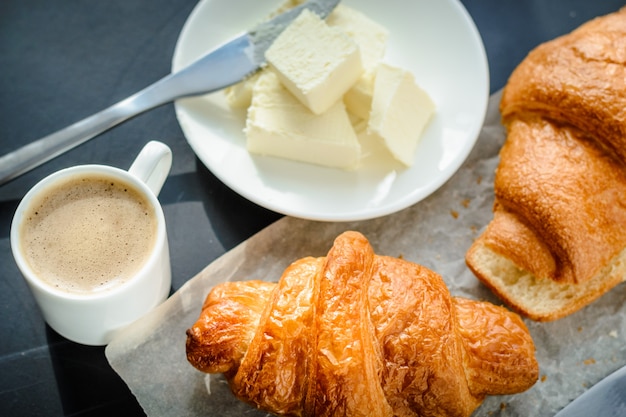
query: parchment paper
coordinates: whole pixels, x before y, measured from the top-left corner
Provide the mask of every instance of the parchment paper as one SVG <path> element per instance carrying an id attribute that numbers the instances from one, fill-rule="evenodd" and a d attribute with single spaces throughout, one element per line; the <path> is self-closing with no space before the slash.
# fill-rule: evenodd
<path id="1" fill-rule="evenodd" d="M 442 275 L 452 294 L 503 304 L 490 291 L 480 284 L 466 266 L 464 260 L 466 250 L 492 217 L 493 177 L 504 135 L 497 110 L 500 94 L 490 97 L 486 120 L 475 148 L 460 170 L 437 192 L 416 205 L 395 214 L 373 220 L 347 223 L 324 223 L 286 217 L 271 225 L 215 261 L 194 277 L 155 311 L 131 325 L 107 347 L 106 354 L 110 363 L 128 385 L 148 416 L 259 416 L 266 415 L 233 398 L 222 376 L 208 376 L 189 366 L 185 356 L 185 332 L 196 320 L 209 289 L 217 283 L 229 280 L 262 279 L 275 282 L 291 262 L 306 255 L 321 256 L 326 254 L 336 236 L 346 230 L 358 230 L 367 237 L 378 254 L 397 256 L 427 266 Z M 566 318 L 551 323 L 538 323 L 526 320 L 537 349 L 536 355 L 540 365 L 540 379 L 530 390 L 517 395 L 488 397 L 473 416 L 551 416 L 598 381 L 626 363 L 626 284 L 621 284 L 590 306 Z"/>

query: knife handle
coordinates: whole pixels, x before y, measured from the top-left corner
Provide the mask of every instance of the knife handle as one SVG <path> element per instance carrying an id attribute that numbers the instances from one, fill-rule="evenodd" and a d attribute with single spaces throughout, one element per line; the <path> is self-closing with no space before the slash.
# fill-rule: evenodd
<path id="1" fill-rule="evenodd" d="M 37 140 L 0 157 L 0 186 L 5 183 L 52 159 L 132 117 L 148 110 L 179 98 L 209 93 L 233 84 L 242 79 L 255 68 L 251 59 L 245 52 L 249 44 L 248 34 L 243 34 L 212 51 L 178 72 L 170 74 L 131 96 L 103 110 L 58 131 Z"/>
<path id="2" fill-rule="evenodd" d="M 126 120 L 140 113 L 164 103 L 169 97 L 162 95 L 165 78 L 135 94 L 103 110 L 62 129 L 37 140 L 0 157 L 0 185 L 5 183 L 73 148 Z"/>

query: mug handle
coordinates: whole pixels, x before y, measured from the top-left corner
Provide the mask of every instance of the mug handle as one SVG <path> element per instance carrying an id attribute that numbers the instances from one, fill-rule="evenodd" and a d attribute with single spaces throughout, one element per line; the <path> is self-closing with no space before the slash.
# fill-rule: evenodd
<path id="1" fill-rule="evenodd" d="M 149 141 L 140 152 L 130 167 L 128 172 L 136 177 L 146 184 L 157 197 L 169 173 L 172 162 L 172 153 L 169 147 L 163 143 L 158 141 Z"/>

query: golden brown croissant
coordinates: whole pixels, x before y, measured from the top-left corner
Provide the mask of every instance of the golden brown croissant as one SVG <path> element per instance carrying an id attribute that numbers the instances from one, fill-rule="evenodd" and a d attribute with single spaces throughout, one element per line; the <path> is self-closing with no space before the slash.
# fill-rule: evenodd
<path id="1" fill-rule="evenodd" d="M 500 105 L 503 122 L 507 130 L 507 139 L 501 151 L 495 182 L 494 218 L 466 254 L 467 264 L 481 280 L 516 310 L 536 320 L 553 320 L 571 313 L 590 303 L 626 278 L 626 9 L 592 20 L 566 35 L 535 48 L 514 71 L 505 87 Z"/>
<path id="2" fill-rule="evenodd" d="M 337 238 L 326 257 L 300 259 L 287 268 L 278 283 L 255 281 L 223 283 L 209 293 L 197 322 L 187 332 L 187 356 L 190 363 L 204 372 L 225 374 L 235 395 L 242 400 L 275 414 L 295 416 L 469 416 L 488 394 L 509 394 L 524 391 L 535 383 L 538 373 L 533 341 L 519 316 L 501 307 L 451 296 L 442 278 L 427 268 L 401 259 L 375 255 L 367 239 L 357 232 L 345 232 Z"/>

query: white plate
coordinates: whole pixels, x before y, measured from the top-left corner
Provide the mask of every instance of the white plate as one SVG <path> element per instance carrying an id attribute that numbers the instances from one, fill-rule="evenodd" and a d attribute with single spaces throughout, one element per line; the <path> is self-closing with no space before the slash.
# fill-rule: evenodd
<path id="1" fill-rule="evenodd" d="M 234 191 L 261 206 L 286 215 L 322 221 L 348 221 L 368 219 L 393 213 L 414 204 L 434 192 L 452 176 L 465 160 L 475 143 L 484 119 L 489 92 L 488 66 L 483 44 L 474 23 L 462 5 L 457 0 L 355 0 L 342 3 L 355 8 L 386 27 L 390 32 L 385 61 L 393 65 L 408 69 L 415 75 L 416 81 L 433 98 L 438 110 L 425 131 L 416 152 L 414 165 L 408 169 L 374 160 L 366 160 L 361 168 L 351 172 L 263 156 L 251 155 L 246 151 L 244 131 L 245 113 L 231 111 L 222 92 L 176 101 L 176 113 L 181 127 L 192 149 L 212 173 Z M 173 70 L 177 71 L 219 44 L 252 27 L 280 5 L 284 0 L 201 0 L 189 17 L 180 34 L 173 58 Z"/>

